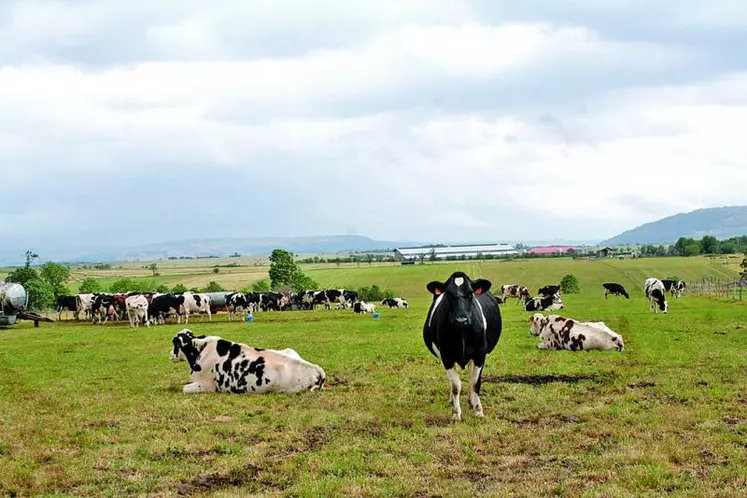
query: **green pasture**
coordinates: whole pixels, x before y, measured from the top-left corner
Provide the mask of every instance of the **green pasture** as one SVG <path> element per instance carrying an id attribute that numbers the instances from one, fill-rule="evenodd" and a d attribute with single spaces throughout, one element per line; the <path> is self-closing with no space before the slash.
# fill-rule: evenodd
<path id="1" fill-rule="evenodd" d="M 730 269 L 702 257 L 640 260 L 536 260 L 447 263 L 406 266 L 315 267 L 304 270 L 323 286 L 355 288 L 375 284 L 392 289 L 410 301 L 410 309 L 382 310 L 380 319 L 352 314 L 351 310 L 274 313 L 257 313 L 255 322 L 228 322 L 222 313 L 209 322 L 196 318 L 189 326 L 195 333 L 214 335 L 260 347 L 296 349 L 304 358 L 326 369 L 327 390 L 295 395 L 182 394 L 181 386 L 190 380 L 187 364 L 169 362 L 170 339 L 182 326 L 175 324 L 134 330 L 123 324 L 99 326 L 70 322 L 0 329 L 0 495 L 31 496 L 460 496 L 744 496 L 747 492 L 747 313 L 746 305 L 691 296 L 670 300 L 670 314 L 651 314 L 641 289 L 645 277 L 731 278 Z M 446 374 L 422 343 L 422 326 L 430 299 L 424 288 L 428 280 L 443 279 L 457 269 L 492 280 L 496 288 L 505 283 L 525 284 L 534 292 L 539 285 L 557 283 L 568 272 L 578 276 L 581 294 L 564 296 L 567 316 L 584 320 L 603 320 L 625 338 L 625 352 L 540 351 L 528 331 L 527 314 L 512 301 L 501 307 L 504 323 L 502 336 L 485 367 L 482 400 L 486 418 L 476 420 L 462 395 L 463 422 L 451 423 Z M 609 280 L 627 286 L 632 299 L 604 298 L 601 283 Z"/>

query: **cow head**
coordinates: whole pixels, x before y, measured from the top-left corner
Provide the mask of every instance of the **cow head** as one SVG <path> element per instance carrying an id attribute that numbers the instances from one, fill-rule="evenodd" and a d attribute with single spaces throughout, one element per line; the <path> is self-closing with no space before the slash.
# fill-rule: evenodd
<path id="1" fill-rule="evenodd" d="M 531 335 L 535 336 L 539 336 L 542 330 L 550 321 L 540 313 L 536 313 L 529 317 L 529 325 L 530 323 L 529 331 Z"/>
<path id="2" fill-rule="evenodd" d="M 170 355 L 171 361 L 176 362 L 184 361 L 188 362 L 192 371 L 198 371 L 201 369 L 198 362 L 201 349 L 198 349 L 195 345 L 193 340 L 203 338 L 204 336 L 195 337 L 191 330 L 187 329 L 182 329 L 172 340 L 173 348 Z"/>
<path id="3" fill-rule="evenodd" d="M 464 272 L 454 272 L 446 282 L 433 281 L 427 284 L 427 290 L 433 294 L 437 299 L 441 299 L 447 307 L 450 324 L 455 327 L 469 327 L 472 323 L 472 318 L 473 314 L 472 309 L 474 302 L 474 294 L 478 295 L 488 291 L 493 283 L 485 279 L 471 280 Z"/>
<path id="4" fill-rule="evenodd" d="M 552 304 L 546 309 L 552 311 L 557 310 L 564 309 L 564 305 L 562 301 L 561 297 L 559 293 L 555 293 L 552 297 Z"/>

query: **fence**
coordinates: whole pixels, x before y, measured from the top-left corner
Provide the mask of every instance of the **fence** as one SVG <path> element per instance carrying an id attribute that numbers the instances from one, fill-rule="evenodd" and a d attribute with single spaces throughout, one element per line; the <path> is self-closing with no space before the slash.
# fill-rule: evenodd
<path id="1" fill-rule="evenodd" d="M 714 297 L 722 299 L 737 300 L 743 300 L 744 297 L 747 297 L 747 281 L 724 280 L 720 280 L 713 278 L 705 278 L 699 281 L 688 282 L 686 292 L 691 294 Z"/>

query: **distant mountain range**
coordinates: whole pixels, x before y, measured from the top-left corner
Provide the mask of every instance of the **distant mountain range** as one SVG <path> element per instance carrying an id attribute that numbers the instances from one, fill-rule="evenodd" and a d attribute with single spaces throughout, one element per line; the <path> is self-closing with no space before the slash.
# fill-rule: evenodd
<path id="1" fill-rule="evenodd" d="M 736 236 L 747 235 L 747 206 L 729 206 L 723 207 L 701 209 L 686 213 L 682 213 L 664 218 L 660 220 L 642 225 L 611 238 L 601 242 L 602 246 L 675 243 L 680 237 L 687 237 L 699 239 L 706 235 L 711 235 L 719 239 L 724 239 Z"/>

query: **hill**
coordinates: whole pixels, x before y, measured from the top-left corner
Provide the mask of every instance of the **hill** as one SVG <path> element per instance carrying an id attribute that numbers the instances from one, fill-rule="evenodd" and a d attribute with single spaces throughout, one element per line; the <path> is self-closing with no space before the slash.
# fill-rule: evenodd
<path id="1" fill-rule="evenodd" d="M 722 207 L 701 209 L 664 218 L 660 220 L 642 225 L 611 238 L 601 242 L 600 245 L 610 246 L 619 245 L 650 244 L 659 244 L 674 243 L 681 237 L 701 238 L 706 235 L 712 235 L 719 239 L 723 239 L 747 234 L 747 206 Z"/>

